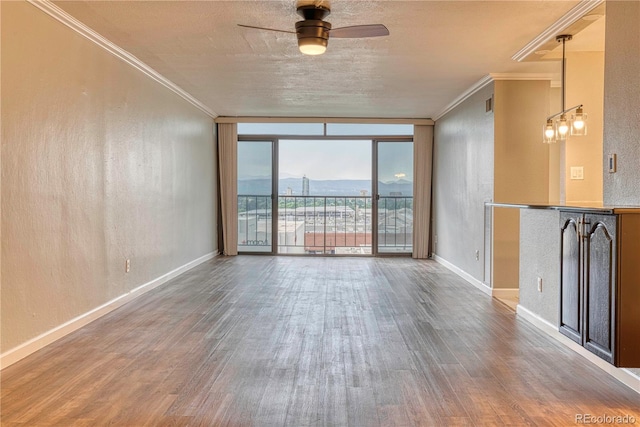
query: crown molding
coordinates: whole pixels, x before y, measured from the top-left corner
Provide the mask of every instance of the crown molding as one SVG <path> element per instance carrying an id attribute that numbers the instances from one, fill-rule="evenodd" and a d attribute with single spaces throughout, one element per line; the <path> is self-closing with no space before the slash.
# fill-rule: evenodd
<path id="1" fill-rule="evenodd" d="M 61 9 L 49 0 L 26 0 L 31 4 L 79 34 L 144 74 L 161 85 L 175 93 L 210 117 L 215 118 L 217 114 L 190 94 L 171 81 L 130 53 L 110 41 L 96 32 Z"/>
<path id="2" fill-rule="evenodd" d="M 549 73 L 490 73 L 471 86 L 453 101 L 443 110 L 433 118 L 435 122 L 462 103 L 474 94 L 489 84 L 495 81 L 537 81 L 548 80 L 553 88 L 554 75 Z"/>
<path id="3" fill-rule="evenodd" d="M 555 38 L 556 35 L 564 32 L 567 28 L 573 24 L 586 14 L 604 2 L 604 0 L 582 0 L 582 1 L 536 37 L 512 56 L 513 60 L 520 62 L 539 49 L 542 45 Z"/>
<path id="4" fill-rule="evenodd" d="M 475 83 L 460 95 L 456 98 L 449 104 L 438 114 L 433 118 L 434 122 L 438 120 L 448 113 L 474 94 L 485 87 L 489 84 L 493 82 L 494 80 L 490 74 L 488 74 Z"/>
<path id="5" fill-rule="evenodd" d="M 269 117 L 261 116 L 257 117 L 245 116 L 218 116 L 215 120 L 216 123 L 330 123 L 353 124 L 399 124 L 422 125 L 434 125 L 434 120 L 427 118 L 354 118 L 332 117 Z"/>
<path id="6" fill-rule="evenodd" d="M 509 80 L 528 81 L 532 81 L 547 80 L 552 81 L 555 76 L 551 73 L 490 73 L 489 75 L 494 81 Z"/>

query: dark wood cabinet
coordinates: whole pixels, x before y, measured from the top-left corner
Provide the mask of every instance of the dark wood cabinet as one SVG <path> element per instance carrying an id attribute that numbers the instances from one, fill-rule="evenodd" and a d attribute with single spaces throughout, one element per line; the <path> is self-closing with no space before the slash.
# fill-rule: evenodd
<path id="1" fill-rule="evenodd" d="M 574 214 L 561 213 L 561 250 L 560 269 L 561 273 L 560 282 L 560 288 L 561 292 L 560 299 L 560 331 L 573 340 L 582 345 L 582 328 L 583 318 L 581 310 L 582 306 L 581 302 L 582 298 L 581 269 L 581 247 L 578 226 L 579 218 Z"/>
<path id="2" fill-rule="evenodd" d="M 579 213 L 581 212 L 561 212 L 560 219 L 561 242 L 560 277 L 560 296 L 559 331 L 606 361 L 620 367 L 640 367 L 640 250 L 640 213 L 613 214 Z"/>

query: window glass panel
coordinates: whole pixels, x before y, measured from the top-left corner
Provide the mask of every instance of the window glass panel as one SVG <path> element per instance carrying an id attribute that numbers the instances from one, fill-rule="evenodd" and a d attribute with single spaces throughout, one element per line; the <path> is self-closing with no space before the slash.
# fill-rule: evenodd
<path id="1" fill-rule="evenodd" d="M 272 195 L 272 164 L 271 160 L 272 154 L 272 141 L 238 141 L 238 194 L 251 195 Z"/>
<path id="2" fill-rule="evenodd" d="M 272 251 L 272 141 L 238 141 L 238 252 L 259 252 L 268 253 Z"/>
<path id="3" fill-rule="evenodd" d="M 278 238 L 278 253 L 317 254 L 342 254 L 359 255 L 371 253 L 372 228 L 372 200 L 371 196 L 372 152 L 370 140 L 279 140 Z"/>
<path id="4" fill-rule="evenodd" d="M 407 124 L 353 124 L 327 123 L 327 135 L 338 136 L 362 135 L 369 136 L 399 136 L 397 135 L 409 136 L 413 136 L 413 125 Z"/>
<path id="5" fill-rule="evenodd" d="M 413 142 L 378 142 L 378 192 L 379 196 L 378 203 L 378 253 L 408 253 L 412 252 L 413 215 Z"/>
<path id="6" fill-rule="evenodd" d="M 238 123 L 238 135 L 324 135 L 324 123 Z"/>

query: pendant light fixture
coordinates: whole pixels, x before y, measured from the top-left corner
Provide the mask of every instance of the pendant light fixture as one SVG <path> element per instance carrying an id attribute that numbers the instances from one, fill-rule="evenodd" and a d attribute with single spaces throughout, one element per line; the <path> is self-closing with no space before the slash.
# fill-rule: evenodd
<path id="1" fill-rule="evenodd" d="M 558 35 L 555 40 L 562 43 L 562 82 L 561 101 L 562 111 L 547 117 L 546 123 L 543 128 L 543 143 L 549 143 L 564 142 L 569 135 L 574 136 L 586 135 L 587 128 L 586 124 L 587 116 L 584 112 L 582 104 L 567 109 L 565 105 L 566 77 L 566 55 L 565 44 L 572 39 L 572 35 Z M 567 114 L 575 110 L 575 114 L 571 115 L 570 119 L 567 118 Z"/>

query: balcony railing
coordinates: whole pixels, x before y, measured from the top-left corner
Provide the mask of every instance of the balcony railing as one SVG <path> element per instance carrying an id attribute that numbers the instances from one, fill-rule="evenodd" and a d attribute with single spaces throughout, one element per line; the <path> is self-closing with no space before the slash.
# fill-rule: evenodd
<path id="1" fill-rule="evenodd" d="M 342 196 L 280 196 L 278 200 L 278 212 L 279 224 L 289 233 L 294 233 L 293 239 L 283 239 L 279 236 L 279 252 L 294 253 L 326 254 L 346 253 L 355 254 L 359 253 L 364 254 L 371 253 L 372 198 L 364 196 L 354 197 Z"/>
<path id="2" fill-rule="evenodd" d="M 413 198 L 404 196 L 381 196 L 378 201 L 378 251 L 386 253 L 403 253 L 412 251 L 413 231 Z"/>
<path id="3" fill-rule="evenodd" d="M 271 252 L 272 242 L 272 201 L 270 195 L 238 195 L 238 250 L 244 252 Z"/>
<path id="4" fill-rule="evenodd" d="M 378 248 L 380 252 L 411 252 L 412 244 L 413 214 L 413 197 L 394 196 L 380 197 L 378 204 L 378 219 L 372 218 L 372 198 L 367 196 L 291 196 L 278 196 L 277 243 L 278 253 L 321 254 L 370 254 L 372 250 L 372 226 L 375 220 L 378 227 Z M 272 204 L 270 196 L 258 195 L 238 195 L 238 250 L 244 252 L 270 252 L 272 245 Z"/>

